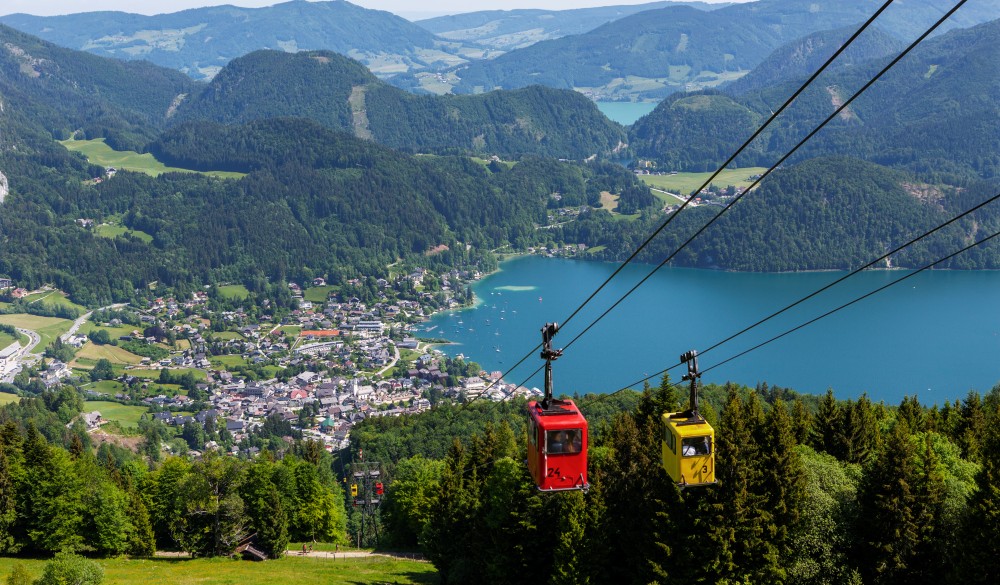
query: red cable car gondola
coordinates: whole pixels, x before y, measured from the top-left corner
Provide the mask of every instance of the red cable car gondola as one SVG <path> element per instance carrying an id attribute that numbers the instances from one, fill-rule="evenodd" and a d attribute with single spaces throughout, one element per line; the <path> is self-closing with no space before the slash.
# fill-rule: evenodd
<path id="1" fill-rule="evenodd" d="M 588 427 L 586 420 L 572 400 L 558 400 L 552 398 L 552 373 L 551 362 L 561 356 L 562 351 L 551 349 L 551 341 L 558 328 L 557 324 L 551 323 L 542 328 L 543 343 L 542 358 L 546 360 L 545 371 L 545 394 L 542 401 L 532 401 L 527 404 L 529 415 L 528 442 L 528 467 L 539 491 L 588 490 L 587 469 Z"/>

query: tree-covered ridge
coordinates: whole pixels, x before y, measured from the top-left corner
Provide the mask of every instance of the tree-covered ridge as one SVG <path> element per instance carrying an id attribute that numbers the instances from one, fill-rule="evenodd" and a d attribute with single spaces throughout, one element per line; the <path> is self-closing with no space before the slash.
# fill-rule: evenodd
<path id="1" fill-rule="evenodd" d="M 331 51 L 313 51 L 288 54 L 277 51 L 259 50 L 233 60 L 219 72 L 203 91 L 193 96 L 178 111 L 176 122 L 200 119 L 232 124 L 276 117 L 296 117 L 312 119 L 330 128 L 353 131 L 351 108 L 348 102 L 354 87 L 377 83 L 377 78 L 359 62 Z"/>
<path id="2" fill-rule="evenodd" d="M 52 282 L 86 305 L 133 298 L 134 289 L 156 281 L 169 286 L 266 277 L 276 282 L 289 278 L 310 279 L 314 273 L 342 279 L 358 275 L 383 275 L 400 258 L 437 266 L 477 266 L 486 271 L 496 262 L 490 251 L 510 243 L 525 247 L 552 235 L 535 227 L 547 223 L 546 210 L 559 192 L 568 205 L 598 204 L 601 189 L 619 194 L 636 209 L 653 203 L 648 190 L 623 168 L 603 163 L 570 163 L 530 157 L 512 167 L 497 163 L 487 168 L 465 157 L 411 156 L 302 119 L 272 119 L 241 126 L 197 123 L 178 125 L 151 147 L 161 159 L 190 168 L 219 168 L 251 173 L 241 181 L 223 181 L 190 174 L 167 174 L 156 178 L 124 171 L 98 185 L 85 180 L 92 171 L 102 175 L 103 169 L 90 169 L 42 136 L 37 140 L 52 149 L 51 167 L 38 157 L 11 151 L 0 158 L 0 166 L 12 181 L 0 219 L 7 241 L 0 255 L 0 271 L 29 287 Z M 135 237 L 101 238 L 75 221 L 82 217 L 100 222 L 114 215 L 125 226 L 153 236 L 149 244 Z"/>
<path id="3" fill-rule="evenodd" d="M 746 271 L 847 270 L 861 266 L 998 193 L 993 185 L 978 183 L 956 188 L 925 184 L 910 175 L 850 158 L 819 158 L 776 171 L 673 259 L 673 265 Z M 893 267 L 920 268 L 1000 229 L 1000 210 L 992 204 L 889 258 Z M 637 234 L 651 233 L 663 218 L 651 216 L 625 227 L 597 213 L 586 215 L 577 222 L 563 227 L 565 239 L 579 239 L 592 246 L 605 245 L 607 258 L 625 258 L 637 245 Z M 730 199 L 724 195 L 712 204 L 686 209 L 639 257 L 658 264 L 722 209 Z M 1000 250 L 993 241 L 940 264 L 936 268 L 979 269 L 1000 266 Z"/>
<path id="4" fill-rule="evenodd" d="M 856 26 L 813 33 L 792 41 L 776 49 L 760 64 L 744 76 L 724 86 L 724 91 L 730 95 L 740 95 L 753 91 L 761 90 L 775 84 L 793 80 L 805 80 L 825 62 L 857 30 Z M 903 49 L 905 44 L 902 40 L 874 26 L 857 38 L 831 66 L 835 68 L 844 68 L 893 55 Z"/>
<path id="5" fill-rule="evenodd" d="M 181 74 L 143 62 L 127 63 L 62 48 L 0 24 L 0 92 L 5 106 L 0 118 L 17 117 L 28 123 L 34 123 L 61 139 L 78 130 L 82 131 L 81 139 L 105 137 L 120 148 L 139 147 L 153 137 L 157 128 L 162 127 L 172 106 L 200 86 Z"/>
<path id="6" fill-rule="evenodd" d="M 443 582 L 549 583 L 555 579 L 583 583 L 891 583 L 940 582 L 961 577 L 988 584 L 1000 575 L 996 563 L 985 559 L 984 550 L 995 554 L 996 525 L 982 520 L 998 506 L 998 488 L 1000 389 L 927 408 L 909 396 L 896 408 L 863 397 L 839 402 L 833 395 L 807 396 L 762 384 L 754 390 L 733 385 L 707 387 L 706 415 L 716 431 L 715 455 L 717 486 L 681 490 L 671 484 L 660 463 L 661 413 L 683 408 L 684 392 L 665 379 L 657 389 L 577 398 L 591 425 L 589 493 L 537 493 L 522 462 L 525 456 L 524 417 L 505 404 L 439 409 L 408 419 L 373 419 L 360 425 L 356 446 L 389 465 L 388 488 L 382 519 L 392 546 L 419 546 L 438 568 Z"/>
<path id="7" fill-rule="evenodd" d="M 604 117 L 593 103 L 577 93 L 536 87 L 513 91 L 499 91 L 479 96 L 416 96 L 377 80 L 358 61 L 333 53 L 321 51 L 290 54 L 274 51 L 258 51 L 229 63 L 203 92 L 193 97 L 178 110 L 177 121 L 209 120 L 229 124 L 278 117 L 299 117 L 311 119 L 333 129 L 346 131 L 391 147 L 412 152 L 470 152 L 505 155 L 534 154 L 575 159 L 608 154 L 619 148 L 625 139 L 624 130 Z"/>

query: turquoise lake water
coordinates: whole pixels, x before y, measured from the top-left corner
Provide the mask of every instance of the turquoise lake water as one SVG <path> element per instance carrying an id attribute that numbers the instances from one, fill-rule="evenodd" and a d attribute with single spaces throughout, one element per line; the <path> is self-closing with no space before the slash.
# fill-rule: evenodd
<path id="1" fill-rule="evenodd" d="M 865 391 L 874 399 L 897 405 L 904 395 L 916 394 L 927 405 L 964 397 L 971 388 L 986 393 L 1000 378 L 1000 272 L 927 271 L 744 356 L 705 373 L 704 381 L 720 383 L 729 380 L 750 386 L 763 381 L 803 392 L 821 393 L 831 386 L 839 398 L 858 397 Z M 760 319 L 844 275 L 839 272 L 767 274 L 664 268 L 571 346 L 553 366 L 556 392 L 612 392 L 677 363 L 680 354 L 690 349 L 703 350 Z M 463 354 L 489 370 L 507 371 L 540 341 L 540 329 L 545 322 L 561 322 L 617 268 L 614 264 L 527 256 L 503 263 L 501 270 L 472 286 L 481 303 L 475 308 L 440 314 L 424 325 L 425 335 L 455 342 L 441 349 L 451 355 Z M 906 271 L 873 271 L 862 273 L 744 335 L 699 357 L 703 372 L 743 350 L 905 275 Z M 554 347 L 563 347 L 653 268 L 647 265 L 630 265 L 557 335 Z M 520 384 L 543 363 L 536 352 L 505 379 Z M 542 387 L 542 376 L 538 373 L 526 385 Z M 681 367 L 670 371 L 673 381 L 681 380 Z"/>
<path id="2" fill-rule="evenodd" d="M 606 116 L 610 119 L 623 125 L 630 125 L 643 116 L 651 112 L 656 107 L 657 103 L 653 102 L 596 102 L 598 109 Z"/>

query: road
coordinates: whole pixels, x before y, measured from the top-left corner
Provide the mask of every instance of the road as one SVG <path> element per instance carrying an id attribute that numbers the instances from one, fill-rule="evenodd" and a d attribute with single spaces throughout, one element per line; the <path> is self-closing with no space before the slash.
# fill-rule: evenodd
<path id="1" fill-rule="evenodd" d="M 59 337 L 64 342 L 68 341 L 70 337 L 76 334 L 80 328 L 90 317 L 94 311 L 90 311 L 82 315 L 74 321 L 70 329 L 64 334 Z M 125 303 L 117 303 L 96 309 L 96 311 L 102 311 L 110 309 L 119 309 L 128 305 Z"/>
<path id="2" fill-rule="evenodd" d="M 393 345 L 394 352 L 394 356 L 390 363 L 382 369 L 375 374 L 380 376 L 394 367 L 400 358 L 400 353 L 398 347 Z"/>

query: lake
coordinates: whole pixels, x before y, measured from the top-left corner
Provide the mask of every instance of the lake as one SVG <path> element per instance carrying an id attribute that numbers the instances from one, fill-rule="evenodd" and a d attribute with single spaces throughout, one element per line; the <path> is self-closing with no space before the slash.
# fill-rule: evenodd
<path id="1" fill-rule="evenodd" d="M 964 397 L 971 388 L 984 393 L 1000 380 L 1000 271 L 927 271 L 744 356 L 705 373 L 706 382 L 732 381 L 750 386 L 762 381 L 808 393 L 822 393 L 831 386 L 839 398 L 858 397 L 865 391 L 874 399 L 897 405 L 904 395 L 916 395 L 927 404 Z M 612 392 L 677 363 L 680 353 L 694 348 L 700 351 L 844 275 L 840 272 L 766 274 L 663 268 L 571 347 L 553 366 L 556 393 Z M 491 371 L 509 369 L 540 341 L 540 330 L 545 322 L 561 322 L 616 269 L 616 264 L 527 256 L 504 262 L 501 269 L 472 286 L 480 302 L 478 307 L 436 315 L 422 327 L 423 335 L 455 342 L 440 349 L 453 356 L 461 353 Z M 855 276 L 804 304 L 699 358 L 700 368 L 705 371 L 741 351 L 907 274 L 903 271 L 868 271 Z M 556 336 L 554 347 L 562 348 L 653 268 L 648 265 L 630 265 Z M 544 362 L 534 354 L 505 379 L 519 384 Z M 542 376 L 538 373 L 526 385 L 542 387 Z M 672 380 L 679 383 L 683 370 L 679 367 L 671 371 Z"/>
<path id="2" fill-rule="evenodd" d="M 622 125 L 630 125 L 643 116 L 651 112 L 658 104 L 655 102 L 599 102 L 595 102 L 599 110 L 608 118 Z"/>

